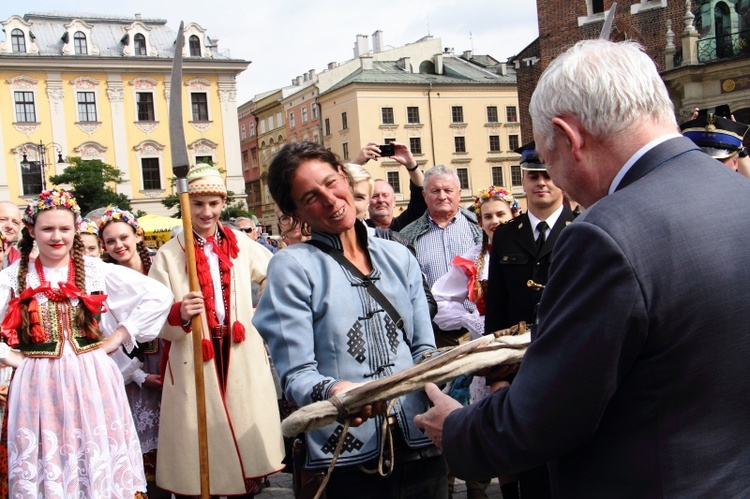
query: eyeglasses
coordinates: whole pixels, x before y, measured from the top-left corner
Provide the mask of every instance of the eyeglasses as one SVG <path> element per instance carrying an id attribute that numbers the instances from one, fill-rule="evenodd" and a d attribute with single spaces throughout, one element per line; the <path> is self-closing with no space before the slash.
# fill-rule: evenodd
<path id="1" fill-rule="evenodd" d="M 254 231 L 258 230 L 258 229 L 251 227 L 244 227 L 238 229 L 246 233 L 254 232 Z"/>

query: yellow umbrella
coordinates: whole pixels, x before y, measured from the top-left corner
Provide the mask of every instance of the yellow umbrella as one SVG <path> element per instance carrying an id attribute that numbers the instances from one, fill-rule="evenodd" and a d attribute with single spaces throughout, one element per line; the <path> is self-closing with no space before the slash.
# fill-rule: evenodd
<path id="1" fill-rule="evenodd" d="M 137 218 L 138 222 L 144 233 L 144 241 L 148 247 L 157 248 L 170 239 L 172 227 L 183 225 L 181 219 L 148 214 Z"/>

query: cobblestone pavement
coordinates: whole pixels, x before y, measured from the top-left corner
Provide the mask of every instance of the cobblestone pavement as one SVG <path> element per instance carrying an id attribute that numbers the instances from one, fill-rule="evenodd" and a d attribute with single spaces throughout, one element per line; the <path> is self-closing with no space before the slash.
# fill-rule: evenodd
<path id="1" fill-rule="evenodd" d="M 260 494 L 256 496 L 260 499 L 281 498 L 288 499 L 293 499 L 292 484 L 291 474 L 287 473 L 279 473 L 268 478 L 272 486 L 263 490 Z M 467 499 L 466 488 L 465 483 L 457 478 L 453 495 L 453 499 Z M 494 479 L 487 490 L 487 495 L 489 499 L 502 499 L 502 495 L 496 478 Z M 356 493 L 351 498 L 356 499 Z"/>

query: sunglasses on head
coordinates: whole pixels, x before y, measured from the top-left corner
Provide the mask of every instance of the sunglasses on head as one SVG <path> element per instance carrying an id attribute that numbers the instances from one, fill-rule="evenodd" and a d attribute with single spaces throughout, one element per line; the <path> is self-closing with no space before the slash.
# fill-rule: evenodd
<path id="1" fill-rule="evenodd" d="M 245 228 L 240 228 L 238 229 L 246 233 L 252 232 L 256 230 L 255 228 L 249 227 L 243 227 Z"/>

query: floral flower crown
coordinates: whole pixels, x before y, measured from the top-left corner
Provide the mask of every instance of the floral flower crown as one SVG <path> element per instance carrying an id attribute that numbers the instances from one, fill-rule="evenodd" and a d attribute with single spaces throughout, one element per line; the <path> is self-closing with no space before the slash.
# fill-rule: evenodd
<path id="1" fill-rule="evenodd" d="M 91 234 L 97 236 L 99 235 L 99 232 L 97 224 L 89 219 L 84 217 L 81 221 L 79 225 L 79 234 Z"/>
<path id="2" fill-rule="evenodd" d="M 478 216 L 481 215 L 481 205 L 491 199 L 500 199 L 508 203 L 513 214 L 519 213 L 520 209 L 519 204 L 512 194 L 503 188 L 492 185 L 486 190 L 480 190 L 478 195 L 475 199 L 471 208 Z"/>
<path id="3" fill-rule="evenodd" d="M 76 226 L 79 226 L 81 221 L 81 210 L 74 196 L 68 191 L 56 187 L 41 192 L 39 196 L 30 201 L 24 212 L 23 221 L 27 227 L 33 226 L 40 211 L 57 208 L 59 207 L 71 210 L 74 214 L 76 219 Z"/>
<path id="4" fill-rule="evenodd" d="M 98 228 L 100 235 L 109 223 L 118 221 L 127 223 L 132 227 L 136 234 L 140 234 L 142 231 L 137 219 L 131 212 L 109 205 L 99 222 Z"/>

